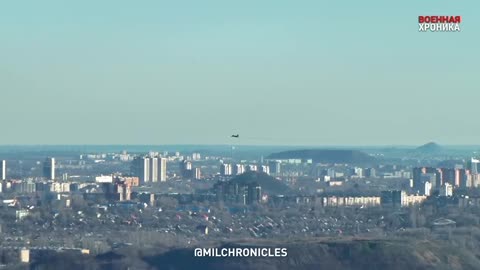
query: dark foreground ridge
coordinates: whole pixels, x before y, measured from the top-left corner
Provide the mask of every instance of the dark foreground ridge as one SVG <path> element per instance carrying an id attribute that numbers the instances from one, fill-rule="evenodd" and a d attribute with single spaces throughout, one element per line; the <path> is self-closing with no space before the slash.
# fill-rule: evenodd
<path id="1" fill-rule="evenodd" d="M 375 158 L 363 152 L 356 150 L 332 150 L 314 149 L 309 150 L 299 150 L 285 151 L 271 154 L 268 158 L 271 159 L 311 159 L 315 163 L 338 163 L 359 164 L 363 164 L 375 162 Z"/>
<path id="2" fill-rule="evenodd" d="M 264 242 L 242 242 L 207 245 L 201 247 L 288 247 L 288 256 L 283 258 L 228 258 L 194 257 L 194 248 L 184 248 L 168 250 L 163 252 L 159 249 L 147 251 L 137 252 L 130 250 L 119 250 L 94 257 L 88 257 L 69 259 L 65 257 L 61 258 L 49 257 L 35 264 L 33 269 L 128 269 L 168 269 L 172 270 L 195 269 L 245 269 L 249 270 L 260 269 L 314 269 L 363 270 L 388 269 L 392 270 L 415 269 L 451 269 L 455 270 L 470 269 L 478 269 L 480 262 L 473 252 L 465 249 L 456 249 L 451 245 L 442 241 L 410 239 L 406 240 L 366 239 L 340 239 L 334 240 L 313 239 L 309 240 Z"/>

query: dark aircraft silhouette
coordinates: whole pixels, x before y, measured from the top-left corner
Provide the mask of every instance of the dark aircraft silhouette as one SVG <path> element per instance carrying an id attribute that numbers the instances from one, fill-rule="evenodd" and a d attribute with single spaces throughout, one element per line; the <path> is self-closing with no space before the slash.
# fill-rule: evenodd
<path id="1" fill-rule="evenodd" d="M 239 134 L 235 134 L 230 136 L 233 138 L 239 138 Z"/>

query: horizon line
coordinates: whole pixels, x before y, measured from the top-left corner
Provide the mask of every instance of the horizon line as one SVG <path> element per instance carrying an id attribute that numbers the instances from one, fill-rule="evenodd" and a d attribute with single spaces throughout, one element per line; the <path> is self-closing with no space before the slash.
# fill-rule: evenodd
<path id="1" fill-rule="evenodd" d="M 99 144 L 95 143 L 91 144 L 80 144 L 76 143 L 70 144 L 64 144 L 34 143 L 30 144 L 26 143 L 24 144 L 0 144 L 0 147 L 21 147 L 50 146 L 54 147 L 65 146 L 244 146 L 267 147 L 335 147 L 418 147 L 426 145 L 428 143 L 420 145 L 412 144 L 326 144 L 322 145 L 304 144 L 253 144 L 231 143 L 220 143 L 216 144 L 208 143 L 177 143 L 155 144 L 132 144 L 128 143 L 122 144 L 123 143 L 107 144 Z M 480 146 L 480 144 L 438 144 L 436 145 L 447 147 L 463 147 Z"/>

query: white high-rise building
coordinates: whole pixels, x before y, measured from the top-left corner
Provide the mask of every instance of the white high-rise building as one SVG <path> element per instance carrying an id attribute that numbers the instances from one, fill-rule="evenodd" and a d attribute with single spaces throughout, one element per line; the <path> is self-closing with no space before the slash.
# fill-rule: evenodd
<path id="1" fill-rule="evenodd" d="M 354 171 L 357 177 L 362 178 L 364 177 L 364 172 L 363 168 L 356 167 L 355 166 Z"/>
<path id="2" fill-rule="evenodd" d="M 44 161 L 43 166 L 43 175 L 46 179 L 50 180 L 54 180 L 55 178 L 55 158 L 48 158 Z"/>
<path id="3" fill-rule="evenodd" d="M 244 173 L 245 171 L 245 166 L 242 164 L 236 164 L 234 168 L 233 174 L 239 175 Z"/>
<path id="4" fill-rule="evenodd" d="M 150 171 L 151 173 L 150 166 L 150 159 L 145 157 L 142 160 L 143 166 L 142 164 L 143 176 L 145 182 L 150 182 L 151 180 L 151 176 Z"/>
<path id="5" fill-rule="evenodd" d="M 220 168 L 220 173 L 221 175 L 226 176 L 232 175 L 232 164 L 222 164 Z"/>
<path id="6" fill-rule="evenodd" d="M 201 179 L 201 169 L 199 168 L 195 168 L 194 178 L 198 180 L 199 179 Z"/>
<path id="7" fill-rule="evenodd" d="M 427 181 L 425 183 L 424 195 L 427 196 L 431 196 L 432 186 L 431 182 Z"/>
<path id="8" fill-rule="evenodd" d="M 328 168 L 327 171 L 327 175 L 332 178 L 335 178 L 336 174 L 335 169 L 331 168 Z"/>
<path id="9" fill-rule="evenodd" d="M 6 180 L 6 168 L 7 170 L 6 164 L 6 160 L 2 160 L 0 166 L 0 180 Z"/>
<path id="10" fill-rule="evenodd" d="M 167 176 L 166 172 L 166 168 L 167 158 L 152 157 L 154 158 L 144 157 L 138 157 L 133 160 L 132 166 L 132 173 L 139 177 L 140 181 L 144 183 L 162 181 L 166 181 Z"/>
<path id="11" fill-rule="evenodd" d="M 158 182 L 159 170 L 158 172 L 159 163 L 159 159 L 157 157 L 153 157 L 152 159 L 151 157 L 151 181 L 154 182 Z"/>
<path id="12" fill-rule="evenodd" d="M 140 181 L 140 182 L 145 183 L 150 182 L 151 179 L 150 174 L 151 170 L 150 169 L 150 159 L 146 157 L 137 157 L 133 160 L 132 165 L 132 172 L 134 175 L 139 177 Z"/>
<path id="13" fill-rule="evenodd" d="M 165 158 L 160 158 L 159 161 L 160 164 L 159 169 L 159 179 L 161 182 L 165 182 L 167 179 L 167 159 Z"/>
<path id="14" fill-rule="evenodd" d="M 270 174 L 270 170 L 269 166 L 265 165 L 262 165 L 261 168 L 262 172 L 268 174 L 268 175 Z"/>
<path id="15" fill-rule="evenodd" d="M 479 173 L 479 170 L 480 160 L 475 158 L 471 158 L 469 169 L 471 170 L 471 174 L 474 175 Z"/>
<path id="16" fill-rule="evenodd" d="M 277 161 L 273 160 L 275 161 L 270 161 L 269 164 L 269 171 L 273 173 L 271 174 L 279 175 L 281 172 L 281 162 Z"/>
<path id="17" fill-rule="evenodd" d="M 445 183 L 445 184 L 442 188 L 440 195 L 442 196 L 446 196 L 449 197 L 453 196 L 453 185 L 449 184 L 450 183 Z"/>

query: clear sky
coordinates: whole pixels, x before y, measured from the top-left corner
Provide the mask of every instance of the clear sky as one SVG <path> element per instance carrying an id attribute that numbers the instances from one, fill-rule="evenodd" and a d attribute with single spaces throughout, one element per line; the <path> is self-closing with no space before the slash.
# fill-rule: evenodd
<path id="1" fill-rule="evenodd" d="M 443 144 L 479 144 L 480 72 L 480 2 L 473 0 L 334 1 L 228 0 L 153 1 L 89 0 L 75 1 L 19 1 L 0 2 L 0 144 L 221 144 L 230 142 L 229 134 L 239 133 L 243 144 L 377 145 L 394 144 L 422 144 L 431 140 Z M 462 33 L 418 33 L 417 15 L 462 15 Z"/>

